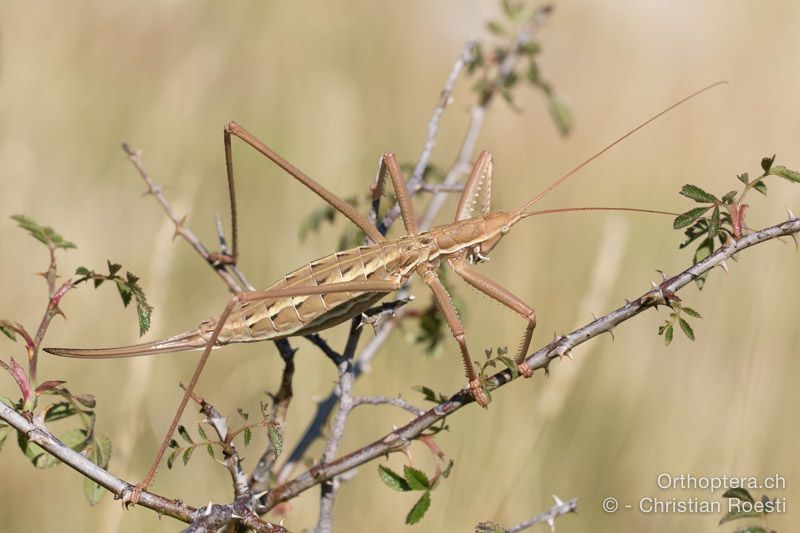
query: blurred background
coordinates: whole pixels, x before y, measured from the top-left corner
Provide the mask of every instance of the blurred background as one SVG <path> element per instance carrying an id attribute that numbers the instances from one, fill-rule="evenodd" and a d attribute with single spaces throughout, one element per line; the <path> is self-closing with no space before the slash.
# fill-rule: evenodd
<path id="1" fill-rule="evenodd" d="M 402 161 L 416 161 L 441 87 L 467 37 L 487 38 L 484 23 L 500 11 L 494 1 L 281 3 L 277 2 L 11 2 L 0 3 L 0 294 L 0 314 L 35 329 L 45 305 L 45 284 L 32 274 L 46 269 L 47 251 L 8 219 L 20 212 L 56 229 L 79 247 L 60 255 L 64 275 L 81 265 L 101 269 L 110 258 L 138 275 L 156 310 L 149 339 L 175 334 L 222 310 L 226 289 L 183 241 L 172 241 L 173 229 L 119 148 L 123 140 L 142 150 L 145 164 L 194 231 L 213 247 L 215 213 L 227 214 L 222 127 L 234 119 L 342 197 L 361 194 L 368 188 L 381 153 L 392 149 Z M 717 526 L 720 514 L 644 514 L 636 510 L 640 498 L 722 500 L 721 493 L 657 488 L 660 473 L 718 476 L 784 476 L 786 490 L 753 492 L 788 499 L 788 513 L 772 515 L 767 526 L 785 532 L 798 522 L 797 416 L 791 414 L 800 400 L 798 255 L 792 243 L 771 242 L 743 254 L 727 274 L 715 270 L 702 292 L 691 286 L 680 297 L 705 317 L 694 321 L 696 342 L 678 334 L 669 348 L 656 333 L 667 311 L 649 312 L 576 350 L 575 360 L 556 363 L 548 380 L 541 375 L 499 391 L 487 412 L 471 406 L 455 415 L 438 441 L 456 467 L 435 492 L 431 509 L 417 531 L 469 531 L 483 519 L 512 525 L 552 506 L 552 496 L 579 498 L 579 514 L 558 520 L 559 532 L 669 530 L 733 531 L 734 525 Z M 698 1 L 555 2 L 555 12 L 541 33 L 541 71 L 568 103 L 574 117 L 574 133 L 562 139 L 551 121 L 542 94 L 523 87 L 516 94 L 521 113 L 495 101 L 477 146 L 495 153 L 495 207 L 512 208 L 630 127 L 703 85 L 723 78 L 732 82 L 680 108 L 603 157 L 540 204 L 542 208 L 611 204 L 682 212 L 693 205 L 676 193 L 684 183 L 696 183 L 719 195 L 737 187 L 736 173 L 758 174 L 760 158 L 777 153 L 777 162 L 798 169 L 800 132 L 798 3 Z M 481 269 L 538 309 L 537 346 L 641 294 L 659 274 L 680 271 L 692 260 L 669 219 L 642 215 L 564 215 L 538 217 L 516 227 Z M 64 360 L 42 355 L 40 379 L 66 379 L 71 390 L 98 395 L 98 428 L 115 444 L 110 470 L 130 481 L 141 479 L 179 399 L 178 381 L 186 380 L 197 356 L 183 354 L 119 361 Z M 241 267 L 260 287 L 312 259 L 333 252 L 344 223 L 326 227 L 299 245 L 298 228 L 321 201 L 240 143 L 235 148 L 241 211 Z M 110 496 L 92 509 L 83 498 L 80 476 L 64 467 L 36 471 L 9 441 L 0 454 L 0 520 L 5 530 L 174 531 L 181 525 L 142 509 L 123 513 Z M 355 393 L 397 395 L 423 403 L 412 387 L 421 383 L 449 393 L 465 385 L 455 343 L 449 339 L 441 356 L 427 357 L 398 330 Z M 271 343 L 227 348 L 214 355 L 197 391 L 228 415 L 240 406 L 255 412 L 265 390 L 276 390 L 282 365 Z M 123 309 L 113 288 L 74 291 L 62 304 L 68 319 L 53 322 L 45 346 L 111 346 L 138 340 L 134 310 Z M 395 493 L 380 482 L 372 462 L 341 489 L 334 524 L 341 530 L 399 530 L 416 496 Z M 231 499 L 228 474 L 200 453 L 187 468 L 162 469 L 152 490 L 197 505 Z M 477 355 L 490 346 L 517 346 L 523 320 L 460 284 L 469 344 Z M 285 430 L 289 448 L 336 377 L 333 366 L 301 338 L 294 395 Z M 454 160 L 474 98 L 463 78 L 445 115 L 432 161 L 446 167 Z M 408 419 L 395 409 L 366 407 L 354 413 L 340 451 L 349 452 Z M 761 228 L 786 218 L 786 206 L 800 214 L 800 188 L 774 178 L 767 198 L 751 196 L 750 225 Z M 292 502 L 285 524 L 296 532 L 317 522 L 318 492 L 315 488 Z M 607 495 L 635 507 L 609 516 L 600 507 Z M 413 464 L 430 471 L 429 452 L 415 444 Z M 3 341 L 2 358 L 25 359 L 20 346 Z M 12 380 L 2 376 L 0 395 L 19 396 Z M 347 333 L 341 326 L 325 334 L 337 346 Z M 393 455 L 385 463 L 399 469 L 408 459 Z M 450 220 L 456 201 L 451 199 L 440 220 Z M 264 440 L 259 437 L 248 457 L 250 466 Z"/>

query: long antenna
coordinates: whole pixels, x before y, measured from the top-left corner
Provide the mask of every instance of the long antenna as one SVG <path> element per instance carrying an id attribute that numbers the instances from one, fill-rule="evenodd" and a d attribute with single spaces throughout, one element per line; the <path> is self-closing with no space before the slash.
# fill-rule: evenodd
<path id="1" fill-rule="evenodd" d="M 691 94 L 665 109 L 637 126 L 612 142 L 565 174 L 559 178 L 517 210 L 523 212 L 565 181 L 587 165 L 624 140 L 665 114 L 693 98 L 717 86 L 729 83 L 723 80 L 709 85 Z"/>
<path id="2" fill-rule="evenodd" d="M 559 213 L 581 211 L 618 211 L 631 212 L 677 216 L 680 214 L 666 211 L 655 210 L 635 208 L 617 207 L 583 207 L 561 208 L 525 212 L 521 214 L 521 218 L 525 218 L 531 216 Z"/>

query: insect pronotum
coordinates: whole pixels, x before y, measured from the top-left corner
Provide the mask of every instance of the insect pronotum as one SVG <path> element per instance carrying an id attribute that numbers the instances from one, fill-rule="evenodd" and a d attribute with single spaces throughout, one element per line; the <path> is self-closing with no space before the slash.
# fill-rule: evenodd
<path id="1" fill-rule="evenodd" d="M 389 176 L 396 194 L 407 235 L 388 240 L 364 215 L 281 157 L 236 122 L 229 123 L 223 132 L 233 225 L 233 250 L 230 260 L 236 262 L 236 216 L 231 137 L 237 137 L 271 160 L 358 226 L 370 240 L 370 244 L 332 254 L 311 262 L 284 276 L 266 290 L 234 294 L 219 316 L 206 319 L 195 329 L 162 340 L 130 346 L 102 349 L 45 348 L 50 354 L 81 358 L 113 358 L 202 349 L 203 353 L 157 454 L 145 478 L 133 489 L 129 502 L 134 503 L 151 482 L 212 349 L 229 343 L 252 342 L 312 334 L 358 316 L 388 294 L 402 288 L 415 273 L 428 285 L 460 349 L 471 396 L 483 407 L 490 402 L 471 361 L 464 330 L 450 297 L 436 273 L 442 260 L 470 285 L 522 316 L 526 324 L 515 360 L 521 374 L 528 378 L 533 374 L 525 361 L 536 323 L 534 308 L 496 282 L 478 272 L 472 265 L 483 262 L 515 223 L 530 216 L 558 212 L 594 210 L 615 210 L 674 215 L 663 211 L 629 208 L 586 207 L 531 211 L 534 204 L 585 166 L 623 140 L 666 113 L 690 99 L 724 82 L 717 82 L 695 92 L 638 125 L 553 182 L 518 208 L 508 212 L 492 211 L 493 163 L 491 154 L 484 151 L 478 157 L 464 186 L 453 222 L 422 232 L 418 232 L 417 221 L 403 177 L 393 154 L 383 154 L 378 180 Z M 473 210 L 480 199 L 480 214 L 474 215 Z"/>

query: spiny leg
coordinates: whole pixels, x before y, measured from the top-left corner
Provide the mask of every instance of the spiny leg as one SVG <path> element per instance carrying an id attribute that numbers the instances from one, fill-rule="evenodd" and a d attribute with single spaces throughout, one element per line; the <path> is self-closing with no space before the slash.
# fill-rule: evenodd
<path id="1" fill-rule="evenodd" d="M 481 213 L 485 215 L 489 213 L 491 208 L 493 177 L 493 161 L 491 153 L 487 151 L 482 151 L 479 155 L 464 186 L 456 212 L 455 220 L 458 221 L 470 218 L 473 216 L 472 212 L 474 203 L 477 201 L 476 196 L 481 189 L 481 185 L 485 184 L 485 196 L 483 204 L 481 207 Z"/>
<path id="2" fill-rule="evenodd" d="M 235 122 L 230 122 L 225 126 L 224 135 L 226 158 L 226 167 L 231 198 L 232 222 L 234 223 L 232 239 L 234 260 L 237 256 L 237 230 L 235 223 L 237 219 L 233 171 L 231 135 L 238 137 L 263 155 L 267 157 L 285 171 L 315 193 L 358 226 L 374 242 L 384 242 L 384 238 L 367 217 L 329 190 L 307 175 L 276 153 L 252 134 Z"/>
<path id="3" fill-rule="evenodd" d="M 536 324 L 536 317 L 535 310 L 512 293 L 494 281 L 468 266 L 462 257 L 454 259 L 449 259 L 448 262 L 455 272 L 459 275 L 470 285 L 519 314 L 528 321 L 515 361 L 521 374 L 527 378 L 531 377 L 533 372 L 528 366 L 525 360 Z"/>
<path id="4" fill-rule="evenodd" d="M 476 373 L 467 347 L 464 329 L 453 304 L 451 297 L 439 279 L 436 271 L 429 267 L 421 266 L 417 271 L 432 291 L 436 301 L 454 337 L 458 343 L 461 351 L 470 393 L 478 404 L 485 407 L 489 404 L 490 400 L 483 388 Z"/>
<path id="5" fill-rule="evenodd" d="M 416 216 L 409 196 L 404 178 L 393 153 L 388 152 L 383 155 L 381 165 L 379 172 L 379 180 L 387 171 L 390 176 L 400 209 L 405 228 L 408 235 L 418 235 L 418 230 Z"/>
<path id="6" fill-rule="evenodd" d="M 261 300 L 343 292 L 390 292 L 400 288 L 401 283 L 390 280 L 368 280 L 362 281 L 343 282 L 317 286 L 284 288 L 236 294 L 229 301 L 219 318 L 197 364 L 190 381 L 186 388 L 166 435 L 144 479 L 134 487 L 130 497 L 123 503 L 133 505 L 138 502 L 141 492 L 147 489 L 152 482 L 153 478 L 170 442 L 212 350 L 216 343 L 229 316 L 238 303 Z"/>

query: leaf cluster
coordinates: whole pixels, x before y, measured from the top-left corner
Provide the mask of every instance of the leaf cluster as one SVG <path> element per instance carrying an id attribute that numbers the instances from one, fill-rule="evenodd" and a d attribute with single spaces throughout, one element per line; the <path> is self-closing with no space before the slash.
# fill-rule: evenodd
<path id="1" fill-rule="evenodd" d="M 107 261 L 108 274 L 99 273 L 83 266 L 76 268 L 76 274 L 82 277 L 76 283 L 92 280 L 95 289 L 99 287 L 106 281 L 114 283 L 125 307 L 129 305 L 134 300 L 136 305 L 140 336 L 145 334 L 150 329 L 153 308 L 147 301 L 145 294 L 139 283 L 139 278 L 127 270 L 124 276 L 120 275 L 121 265 Z"/>
<path id="2" fill-rule="evenodd" d="M 404 466 L 402 475 L 383 465 L 379 465 L 378 472 L 380 479 L 390 488 L 399 492 L 409 492 L 416 491 L 422 493 L 407 514 L 405 523 L 411 525 L 420 521 L 431 506 L 431 492 L 438 484 L 439 479 L 448 477 L 454 463 L 450 461 L 446 469 L 442 471 L 437 471 L 436 475 L 431 480 L 423 471 L 407 465 Z"/>
<path id="3" fill-rule="evenodd" d="M 522 83 L 539 90 L 546 98 L 551 116 L 562 136 L 568 134 L 571 128 L 572 121 L 569 109 L 550 83 L 542 77 L 537 59 L 542 50 L 541 45 L 530 35 L 535 21 L 550 10 L 525 1 L 501 0 L 503 20 L 489 20 L 485 28 L 496 38 L 496 42 L 488 44 L 478 43 L 475 48 L 472 59 L 468 65 L 468 73 L 475 75 L 477 79 L 473 86 L 473 91 L 479 95 L 479 100 L 483 106 L 490 101 L 497 93 L 514 109 L 520 111 L 514 101 L 514 89 Z M 509 69 L 503 67 L 505 60 L 512 55 L 517 57 L 514 68 Z"/>
<path id="4" fill-rule="evenodd" d="M 701 319 L 701 314 L 689 307 L 682 305 L 680 301 L 671 301 L 670 303 L 672 310 L 669 315 L 664 324 L 658 328 L 658 334 L 663 336 L 665 345 L 670 345 L 673 339 L 676 323 L 679 328 L 689 340 L 694 341 L 695 337 L 694 330 L 686 319 L 687 315 L 689 317 Z"/>
<path id="5" fill-rule="evenodd" d="M 693 208 L 676 217 L 673 223 L 674 229 L 683 229 L 686 237 L 680 248 L 684 248 L 696 242 L 696 247 L 693 259 L 695 264 L 714 252 L 717 240 L 720 246 L 741 238 L 747 229 L 745 216 L 748 205 L 743 202 L 750 190 L 755 190 L 764 195 L 768 194 L 765 178 L 772 176 L 780 177 L 794 183 L 800 183 L 800 173 L 780 165 L 774 165 L 775 155 L 761 159 L 762 174 L 751 180 L 747 172 L 736 176 L 742 185 L 741 191 L 733 190 L 719 197 L 707 192 L 697 185 L 687 184 L 682 187 L 680 194 L 702 205 Z M 707 275 L 702 275 L 695 280 L 700 288 L 704 285 Z"/>
<path id="6" fill-rule="evenodd" d="M 753 510 L 733 510 L 725 513 L 717 525 L 721 525 L 732 521 L 758 519 L 765 523 L 768 515 L 775 506 L 777 500 L 770 500 L 766 494 L 762 496 L 758 504 L 747 489 L 739 487 L 728 489 L 723 495 L 724 498 L 731 499 L 736 499 L 747 504 L 747 508 L 753 508 Z M 746 526 L 737 528 L 734 533 L 776 533 L 772 530 L 770 530 L 760 525 L 748 525 Z"/>

